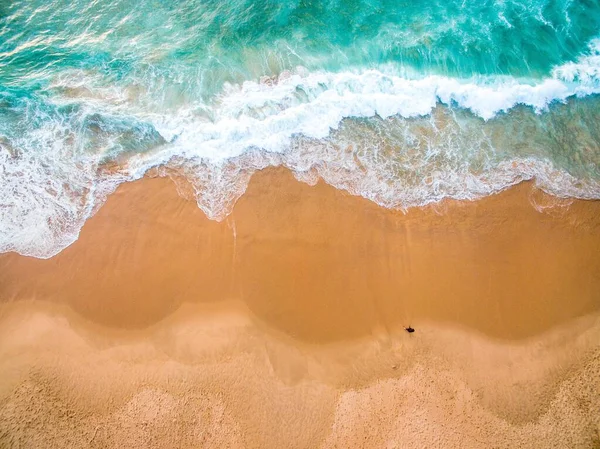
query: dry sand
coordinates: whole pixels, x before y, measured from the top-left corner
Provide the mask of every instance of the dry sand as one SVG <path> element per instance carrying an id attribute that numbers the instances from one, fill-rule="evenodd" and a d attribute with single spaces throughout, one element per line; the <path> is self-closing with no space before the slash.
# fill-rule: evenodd
<path id="1" fill-rule="evenodd" d="M 522 447 L 592 448 L 600 443 L 600 202 L 570 201 L 549 197 L 526 183 L 476 202 L 447 201 L 437 206 L 403 212 L 386 210 L 321 183 L 311 186 L 298 182 L 286 170 L 269 170 L 255 174 L 247 191 L 223 223 L 210 222 L 193 202 L 181 198 L 168 178 L 147 179 L 122 186 L 85 226 L 78 241 L 49 261 L 9 254 L 0 257 L 0 447 L 196 448 L 201 447 L 319 448 Z M 408 324 L 418 330 L 412 335 L 401 330 Z"/>

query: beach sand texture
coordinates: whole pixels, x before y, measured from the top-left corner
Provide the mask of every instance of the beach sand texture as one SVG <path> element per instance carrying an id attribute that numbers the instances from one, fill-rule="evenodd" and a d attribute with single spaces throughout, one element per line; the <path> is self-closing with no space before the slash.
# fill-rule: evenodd
<path id="1" fill-rule="evenodd" d="M 221 222 L 208 220 L 194 202 L 185 198 L 185 182 L 178 178 L 179 193 L 169 177 L 148 178 L 122 185 L 85 225 L 78 241 L 51 259 L 41 260 L 8 253 L 0 257 L 0 447 L 305 448 L 523 447 L 592 448 L 600 443 L 600 202 L 553 198 L 527 182 L 474 202 L 450 201 L 406 212 L 388 210 L 322 183 L 312 186 L 297 181 L 287 169 L 269 169 L 256 173 L 230 216 Z M 403 328 L 410 325 L 417 331 L 409 335 Z"/>

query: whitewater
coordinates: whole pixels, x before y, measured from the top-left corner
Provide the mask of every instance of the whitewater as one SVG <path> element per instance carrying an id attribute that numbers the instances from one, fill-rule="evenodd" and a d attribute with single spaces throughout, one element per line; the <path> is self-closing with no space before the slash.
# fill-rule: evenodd
<path id="1" fill-rule="evenodd" d="M 533 180 L 538 187 L 557 197 L 600 199 L 600 6 L 581 2 L 440 2 L 421 9 L 384 2 L 341 2 L 331 9 L 326 2 L 219 2 L 183 1 L 137 8 L 133 2 L 61 1 L 15 2 L 0 10 L 0 250 L 48 259 L 76 240 L 83 225 L 121 183 L 137 180 L 151 171 L 191 183 L 199 207 L 212 219 L 223 220 L 243 193 L 253 172 L 272 166 L 287 166 L 299 180 L 313 184 L 320 180 L 388 208 L 407 209 L 451 198 L 470 200 L 495 193 L 524 180 Z"/>

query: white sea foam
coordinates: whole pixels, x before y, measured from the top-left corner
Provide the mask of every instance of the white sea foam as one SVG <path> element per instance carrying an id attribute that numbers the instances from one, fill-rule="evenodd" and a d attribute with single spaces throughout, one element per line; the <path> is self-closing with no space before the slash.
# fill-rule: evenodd
<path id="1" fill-rule="evenodd" d="M 0 252 L 15 251 L 25 255 L 44 257 L 54 254 L 58 249 L 68 246 L 76 239 L 86 213 L 86 199 L 91 181 L 91 173 L 61 155 L 64 145 L 64 139 L 59 136 L 59 129 L 42 129 L 28 135 L 32 139 L 39 139 L 46 149 L 43 155 L 23 151 L 16 146 L 19 142 L 12 143 L 0 142 L 0 176 L 2 180 L 0 191 L 0 221 L 1 225 Z"/>
<path id="2" fill-rule="evenodd" d="M 248 153 L 230 159 L 224 164 L 211 164 L 204 161 L 182 161 L 172 162 L 168 165 L 184 175 L 194 188 L 197 203 L 210 219 L 223 220 L 231 212 L 236 202 L 244 193 L 253 173 L 266 167 L 283 166 L 290 169 L 298 180 L 313 185 L 320 179 L 335 187 L 366 198 L 386 208 L 405 210 L 412 207 L 424 206 L 448 198 L 463 200 L 474 200 L 503 190 L 522 181 L 534 180 L 537 187 L 557 197 L 591 199 L 600 198 L 600 183 L 593 181 L 582 181 L 562 170 L 556 169 L 551 162 L 532 158 L 515 158 L 498 162 L 495 166 L 481 173 L 474 173 L 467 164 L 429 171 L 424 175 L 417 174 L 411 179 L 395 176 L 391 163 L 383 163 L 374 156 L 368 163 L 365 159 L 357 160 L 356 155 L 349 153 L 342 155 L 338 152 L 331 158 L 331 151 L 318 144 L 310 144 L 305 151 L 280 154 L 260 152 Z M 415 161 L 416 166 L 424 161 Z"/>
<path id="3" fill-rule="evenodd" d="M 0 253 L 14 251 L 21 254 L 41 258 L 48 258 L 74 242 L 78 237 L 81 227 L 102 201 L 120 183 L 129 178 L 116 174 L 101 177 L 97 176 L 98 156 L 74 157 L 71 130 L 62 123 L 48 120 L 45 125 L 12 142 L 0 138 L 0 224 Z"/>
<path id="4" fill-rule="evenodd" d="M 228 86 L 212 107 L 210 121 L 204 114 L 196 115 L 197 105 L 189 105 L 178 110 L 177 115 L 141 114 L 140 118 L 149 121 L 170 144 L 170 148 L 157 157 L 163 162 L 173 155 L 207 159 L 216 164 L 254 148 L 270 152 L 281 152 L 290 146 L 292 137 L 299 134 L 316 139 L 326 138 L 346 117 L 416 117 L 430 114 L 437 104 L 455 105 L 469 110 L 487 120 L 518 105 L 532 106 L 537 112 L 544 112 L 552 102 L 563 102 L 570 97 L 600 93 L 600 40 L 594 40 L 590 46 L 590 53 L 577 61 L 555 68 L 552 77 L 537 82 L 504 77 L 483 78 L 462 80 L 439 76 L 431 76 L 421 79 L 407 79 L 372 70 L 359 73 L 306 73 L 303 69 L 296 74 L 287 73 L 272 82 L 262 83 L 248 81 L 240 86 Z"/>
<path id="5" fill-rule="evenodd" d="M 551 77 L 537 81 L 499 77 L 462 80 L 436 76 L 410 80 L 385 71 L 329 73 L 308 73 L 302 69 L 271 79 L 226 87 L 212 104 L 190 103 L 162 113 L 149 94 L 136 93 L 143 98 L 132 99 L 133 92 L 104 86 L 97 75 L 81 72 L 65 74 L 55 80 L 50 100 L 58 104 L 75 103 L 86 105 L 81 114 L 127 117 L 129 121 L 152 125 L 166 142 L 152 150 L 129 156 L 126 166 L 116 175 L 97 175 L 101 152 L 81 156 L 76 129 L 69 129 L 65 121 L 49 121 L 43 127 L 24 136 L 22 141 L 0 141 L 0 225 L 0 252 L 13 251 L 37 257 L 50 257 L 77 239 L 80 228 L 108 192 L 124 181 L 140 178 L 149 168 L 167 164 L 183 172 L 194 186 L 198 205 L 213 219 L 223 219 L 245 189 L 252 172 L 271 165 L 287 165 L 302 181 L 313 182 L 319 177 L 334 186 L 372 200 L 385 207 L 404 208 L 431 203 L 446 198 L 471 199 L 490 194 L 525 179 L 535 179 L 540 187 L 558 196 L 600 198 L 600 186 L 596 181 L 579 179 L 555 167 L 548 157 L 492 157 L 497 151 L 483 132 L 465 133 L 458 124 L 443 138 L 419 140 L 408 119 L 395 137 L 397 147 L 411 150 L 397 158 L 384 152 L 383 145 L 350 139 L 339 127 L 349 117 L 416 118 L 429 115 L 440 103 L 468 110 L 485 121 L 522 103 L 541 113 L 554 101 L 563 102 L 570 97 L 600 93 L 600 40 L 594 40 L 588 53 L 575 61 L 553 69 Z M 482 168 L 474 171 L 472 152 L 479 152 L 484 161 Z"/>

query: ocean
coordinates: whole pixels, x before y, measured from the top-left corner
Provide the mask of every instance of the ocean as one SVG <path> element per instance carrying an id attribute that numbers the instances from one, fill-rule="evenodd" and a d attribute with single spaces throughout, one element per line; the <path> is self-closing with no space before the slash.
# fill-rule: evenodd
<path id="1" fill-rule="evenodd" d="M 524 180 L 533 180 L 538 187 L 557 197 L 600 199 L 600 3 L 596 0 L 416 0 L 412 1 L 362 0 L 301 1 L 199 0 L 0 0 L 0 250 L 48 259 L 76 240 L 82 227 L 119 184 L 141 178 L 151 169 L 163 175 L 177 174 L 191 183 L 199 207 L 212 219 L 223 220 L 244 191 L 253 172 L 271 166 L 287 166 L 299 180 L 313 184 L 319 179 L 387 208 L 406 209 L 451 198 L 470 200 L 493 194 Z"/>

